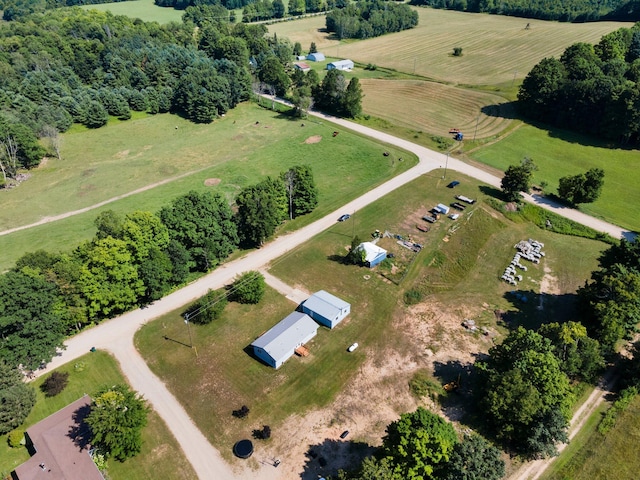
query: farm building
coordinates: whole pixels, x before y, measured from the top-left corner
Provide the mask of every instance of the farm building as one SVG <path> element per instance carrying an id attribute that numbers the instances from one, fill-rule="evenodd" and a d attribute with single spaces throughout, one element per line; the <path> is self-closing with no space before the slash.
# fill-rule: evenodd
<path id="1" fill-rule="evenodd" d="M 295 57 L 297 61 L 302 61 L 307 59 L 307 56 L 305 55 L 299 55 Z"/>
<path id="2" fill-rule="evenodd" d="M 367 267 L 372 268 L 382 262 L 387 256 L 387 251 L 373 243 L 369 242 L 362 242 L 358 247 L 358 251 L 365 251 L 365 263 Z"/>
<path id="3" fill-rule="evenodd" d="M 316 53 L 312 53 L 308 55 L 307 56 L 306 58 L 307 60 L 317 62 L 326 60 L 325 59 L 325 55 L 322 53 L 318 52 Z"/>
<path id="4" fill-rule="evenodd" d="M 350 304 L 331 294 L 323 290 L 315 293 L 305 301 L 303 302 L 301 307 L 303 312 L 311 317 L 319 323 L 332 329 L 350 313 Z"/>
<path id="5" fill-rule="evenodd" d="M 288 359 L 294 355 L 296 349 L 311 340 L 317 333 L 318 325 L 314 320 L 304 313 L 298 312 L 293 312 L 257 339 L 251 344 L 255 355 L 269 365 L 277 369 Z"/>
<path id="6" fill-rule="evenodd" d="M 307 63 L 301 62 L 297 62 L 293 65 L 296 70 L 300 70 L 304 72 L 306 72 L 310 70 L 311 68 Z"/>
<path id="7" fill-rule="evenodd" d="M 338 70 L 352 70 L 354 67 L 354 62 L 348 59 L 337 61 L 327 64 L 327 70 L 337 69 Z"/>
<path id="8" fill-rule="evenodd" d="M 84 421 L 89 412 L 91 401 L 90 397 L 86 395 L 39 422 L 27 430 L 25 436 L 27 449 L 32 454 L 31 458 L 17 467 L 11 477 L 20 480 L 27 480 L 43 478 L 54 480 L 103 480 L 103 477 L 89 454 L 89 446 L 84 438 L 88 428 Z"/>

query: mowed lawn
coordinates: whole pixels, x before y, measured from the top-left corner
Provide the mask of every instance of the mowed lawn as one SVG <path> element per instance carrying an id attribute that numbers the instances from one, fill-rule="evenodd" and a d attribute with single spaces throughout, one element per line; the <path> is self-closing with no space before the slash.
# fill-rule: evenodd
<path id="1" fill-rule="evenodd" d="M 152 411 L 148 418 L 148 424 L 143 431 L 143 443 L 142 452 L 137 456 L 124 462 L 108 461 L 108 475 L 113 480 L 141 480 L 157 478 L 176 479 L 195 479 L 195 473 L 174 438 L 158 415 Z M 81 397 L 86 393 L 91 394 L 102 386 L 126 382 L 116 362 L 109 354 L 99 351 L 84 356 L 56 370 L 69 373 L 69 383 L 65 390 L 55 397 L 47 397 L 40 391 L 39 387 L 49 374 L 44 375 L 33 382 L 37 395 L 37 402 L 21 429 L 26 429 Z M 5 434 L 0 443 L 0 473 L 4 479 L 20 464 L 29 458 L 26 448 L 10 448 L 7 443 Z"/>
<path id="2" fill-rule="evenodd" d="M 640 189 L 636 188 L 640 181 L 640 157 L 639 150 L 612 149 L 577 134 L 556 130 L 546 130 L 530 125 L 524 125 L 497 143 L 473 152 L 470 156 L 474 159 L 503 171 L 511 164 L 518 164 L 525 156 L 533 159 L 538 168 L 533 177 L 534 184 L 539 184 L 544 181 L 548 183 L 547 192 L 557 193 L 558 182 L 561 177 L 585 172 L 591 168 L 602 168 L 605 173 L 604 186 L 600 198 L 592 204 L 582 204 L 579 210 L 633 231 L 640 231 L 640 211 L 633 206 L 640 204 Z"/>
<path id="3" fill-rule="evenodd" d="M 425 8 L 418 8 L 419 24 L 414 29 L 362 41 L 338 42 L 329 38 L 324 30 L 326 25 L 324 16 L 270 25 L 269 32 L 301 43 L 305 51 L 313 40 L 320 50 L 327 55 L 351 59 L 366 65 L 370 63 L 448 83 L 470 85 L 491 85 L 508 84 L 523 79 L 533 66 L 545 57 L 558 56 L 570 45 L 577 42 L 597 43 L 603 35 L 624 26 L 631 27 L 632 23 L 614 22 L 564 23 L 485 14 L 477 14 Z M 453 47 L 463 48 L 462 57 L 452 57 Z M 528 22 L 531 28 L 525 30 Z"/>
<path id="4" fill-rule="evenodd" d="M 113 15 L 122 15 L 140 19 L 149 22 L 155 21 L 162 25 L 173 21 L 180 22 L 185 11 L 167 7 L 160 7 L 154 4 L 154 0 L 131 0 L 129 1 L 80 6 L 86 10 L 110 11 Z"/>
<path id="5" fill-rule="evenodd" d="M 627 409 L 618 418 L 615 426 L 604 437 L 595 428 L 603 412 L 601 408 L 589 421 L 592 425 L 587 429 L 591 434 L 586 438 L 576 437 L 575 442 L 580 444 L 572 449 L 572 444 L 561 454 L 556 463 L 552 465 L 549 472 L 542 476 L 542 480 L 587 480 L 602 479 L 633 480 L 638 478 L 638 472 L 640 468 L 640 455 L 638 455 L 638 446 L 640 442 L 640 395 L 636 397 Z"/>
<path id="6" fill-rule="evenodd" d="M 191 190 L 220 192 L 231 202 L 242 188 L 299 164 L 311 165 L 319 191 L 319 205 L 314 213 L 297 219 L 293 226 L 302 226 L 328 213 L 375 186 L 415 165 L 416 157 L 400 150 L 343 130 L 334 138 L 335 125 L 313 119 L 296 121 L 247 103 L 229 113 L 225 118 L 211 125 L 196 125 L 171 115 L 162 115 L 111 125 L 102 129 L 64 135 L 64 160 L 51 160 L 36 171 L 31 179 L 4 195 L 0 223 L 2 230 L 81 208 L 169 179 L 167 183 L 78 215 L 0 237 L 0 271 L 10 267 L 23 253 L 43 248 L 50 251 L 68 250 L 94 234 L 93 221 L 100 211 L 113 209 L 124 214 L 139 209 L 155 212 L 179 195 Z M 206 186 L 205 181 L 220 179 L 218 185 Z"/>
<path id="7" fill-rule="evenodd" d="M 544 232 L 529 224 L 513 224 L 481 202 L 484 195 L 473 180 L 460 176 L 461 188 L 455 192 L 473 196 L 480 201 L 456 222 L 444 218 L 426 234 L 414 228 L 420 217 L 436 202 L 450 202 L 454 193 L 442 178 L 442 170 L 419 178 L 356 213 L 348 221 L 339 223 L 274 262 L 269 271 L 294 287 L 310 292 L 325 289 L 351 303 L 351 315 L 331 331 L 320 327 L 318 335 L 307 345 L 311 353 L 307 358 L 292 357 L 278 371 L 266 366 L 250 355 L 250 343 L 292 311 L 297 306 L 270 288 L 258 306 L 229 304 L 221 318 L 206 326 L 190 325 L 197 352 L 189 348 L 189 333 L 178 310 L 148 324 L 136 334 L 135 344 L 154 372 L 161 377 L 210 440 L 227 458 L 231 458 L 231 447 L 236 440 L 250 435 L 253 429 L 270 424 L 275 438 L 285 417 L 328 405 L 347 386 L 366 357 L 382 355 L 391 350 L 405 352 L 414 342 L 392 327 L 394 319 L 406 311 L 401 299 L 404 291 L 418 285 L 430 275 L 429 268 L 435 268 L 446 274 L 447 288 L 424 298 L 424 302 L 441 301 L 444 309 L 460 311 L 489 305 L 485 324 L 496 326 L 492 308 L 518 310 L 508 292 L 514 289 L 499 280 L 500 272 L 513 256 L 515 241 L 532 236 L 546 243 L 548 268 L 557 279 L 557 291 L 570 296 L 545 296 L 546 317 L 558 318 L 563 306 L 596 265 L 596 257 L 603 247 L 602 243 Z M 379 275 L 393 276 L 394 267 L 382 265 L 374 270 L 341 263 L 354 233 L 364 240 L 376 229 L 400 234 L 424 245 L 424 249 L 416 255 L 388 237 L 380 241 L 383 246 L 396 254 L 396 267 L 407 271 L 406 280 L 398 285 Z M 530 280 L 522 285 L 535 305 L 539 282 L 545 272 L 542 266 L 529 272 Z M 233 418 L 230 412 L 246 404 L 251 410 L 249 418 L 243 421 Z M 537 317 L 530 319 L 525 311 L 518 322 L 526 325 L 540 321 L 541 312 L 534 308 Z M 449 264 L 434 264 L 433 257 L 443 251 Z M 355 340 L 361 344 L 357 351 L 347 354 L 346 349 Z"/>

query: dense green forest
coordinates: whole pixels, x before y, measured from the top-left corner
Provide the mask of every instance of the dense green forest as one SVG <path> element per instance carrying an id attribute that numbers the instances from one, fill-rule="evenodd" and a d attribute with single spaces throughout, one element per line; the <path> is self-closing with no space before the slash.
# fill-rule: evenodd
<path id="1" fill-rule="evenodd" d="M 479 13 L 487 13 L 547 20 L 555 20 L 569 22 L 582 22 L 603 20 L 635 21 L 640 20 L 640 6 L 637 0 L 570 0 L 551 2 L 543 0 L 504 0 L 500 1 L 492 0 L 411 0 L 410 4 L 420 6 L 427 6 L 440 9 L 447 9 Z"/>
<path id="2" fill-rule="evenodd" d="M 397 32 L 415 27 L 418 23 L 418 14 L 404 4 L 396 4 L 380 0 L 361 0 L 350 4 L 343 8 L 337 8 L 327 13 L 326 20 L 327 31 L 334 33 L 339 39 L 348 38 L 364 39 L 378 36 L 388 33 Z"/>
<path id="3" fill-rule="evenodd" d="M 523 115 L 530 118 L 617 142 L 637 145 L 640 141 L 640 23 L 631 28 L 623 28 L 603 36 L 597 45 L 578 43 L 567 48 L 559 59 L 545 58 L 532 69 L 523 82 L 518 95 L 518 106 Z"/>

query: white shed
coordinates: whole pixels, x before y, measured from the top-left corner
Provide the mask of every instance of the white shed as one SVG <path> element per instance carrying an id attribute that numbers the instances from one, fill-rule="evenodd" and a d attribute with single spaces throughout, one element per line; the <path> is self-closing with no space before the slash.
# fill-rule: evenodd
<path id="1" fill-rule="evenodd" d="M 372 268 L 380 263 L 387 258 L 387 251 L 384 249 L 371 242 L 362 242 L 357 248 L 361 251 L 363 250 L 365 253 L 365 264 L 370 268 Z"/>
<path id="2" fill-rule="evenodd" d="M 337 69 L 338 70 L 352 70 L 354 67 L 354 63 L 353 61 L 348 59 L 343 59 L 345 60 L 341 60 L 333 62 L 327 64 L 327 70 Z"/>
<path id="3" fill-rule="evenodd" d="M 305 314 L 300 312 L 293 312 L 269 330 L 262 335 L 251 344 L 255 355 L 269 365 L 277 369 L 287 360 L 294 355 L 296 349 L 311 340 L 317 333 L 318 325 L 312 318 Z"/>
<path id="4" fill-rule="evenodd" d="M 301 308 L 303 312 L 310 316 L 319 323 L 332 329 L 350 313 L 350 304 L 343 300 L 323 290 L 315 293 L 301 304 Z"/>

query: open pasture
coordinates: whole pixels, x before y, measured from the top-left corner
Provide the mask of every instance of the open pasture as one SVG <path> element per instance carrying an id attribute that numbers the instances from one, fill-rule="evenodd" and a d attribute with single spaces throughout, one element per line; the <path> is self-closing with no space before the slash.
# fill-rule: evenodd
<path id="1" fill-rule="evenodd" d="M 347 427 L 352 428 L 356 445 L 361 439 L 377 445 L 387 423 L 416 405 L 407 385 L 415 371 L 459 360 L 462 364 L 492 346 L 489 338 L 467 332 L 460 325 L 464 318 L 474 318 L 500 336 L 506 327 L 497 325 L 494 309 L 512 312 L 510 325 L 538 323 L 543 320 L 564 318 L 571 313 L 571 296 L 596 265 L 596 257 L 604 245 L 598 242 L 556 235 L 526 223 L 512 223 L 483 203 L 484 194 L 476 182 L 463 176 L 455 176 L 462 184 L 454 191 L 445 187 L 452 178 L 442 179 L 442 170 L 423 176 L 340 222 L 274 262 L 269 271 L 289 285 L 311 293 L 323 288 L 351 303 L 351 314 L 332 331 L 322 327 L 309 345 L 309 357 L 292 357 L 278 371 L 266 366 L 248 354 L 248 344 L 294 309 L 295 305 L 270 289 L 257 307 L 230 303 L 220 319 L 207 326 L 191 326 L 198 355 L 184 345 L 190 338 L 178 310 L 146 325 L 136 335 L 136 345 L 154 372 L 163 379 L 205 434 L 229 458 L 231 443 L 263 425 L 271 425 L 273 437 L 261 447 L 296 465 L 308 446 L 332 440 L 325 435 L 337 435 Z M 530 299 L 530 309 L 525 309 L 509 293 L 513 288 L 498 279 L 512 256 L 514 242 L 531 237 L 544 241 L 547 254 L 544 265 L 532 269 L 520 288 Z M 405 248 L 389 237 L 379 243 L 397 255 L 374 269 L 343 264 L 341 260 L 346 253 L 354 233 L 366 241 L 376 229 L 395 233 L 425 246 L 419 253 L 399 253 Z M 479 199 L 456 222 L 444 217 L 426 233 L 416 228 L 421 216 L 437 202 L 450 203 L 456 193 Z M 425 295 L 419 304 L 408 308 L 399 300 L 406 289 L 419 288 L 436 271 L 447 287 L 436 291 L 423 289 Z M 378 273 L 392 270 L 394 262 L 405 262 L 408 274 L 398 286 Z M 246 420 L 233 419 L 231 411 L 247 404 L 251 411 Z M 356 340 L 361 345 L 354 353 L 346 353 L 346 348 Z M 546 294 L 541 303 L 539 294 L 542 289 Z"/>
<path id="2" fill-rule="evenodd" d="M 231 202 L 242 188 L 261 180 L 268 175 L 276 175 L 292 166 L 303 163 L 311 166 L 319 189 L 319 205 L 313 213 L 299 218 L 293 224 L 298 227 L 317 219 L 373 187 L 415 165 L 415 157 L 401 150 L 377 143 L 367 138 L 345 131 L 333 138 L 334 124 L 312 119 L 296 121 L 252 104 L 245 104 L 228 113 L 224 118 L 210 125 L 196 125 L 172 115 L 160 115 L 107 126 L 97 130 L 68 134 L 63 137 L 63 157 L 61 161 L 50 159 L 47 164 L 32 172 L 33 176 L 17 188 L 0 192 L 3 208 L 0 214 L 0 229 L 4 230 L 36 221 L 43 217 L 56 215 L 93 205 L 140 188 L 148 189 L 84 213 L 0 237 L 0 271 L 10 267 L 17 258 L 26 252 L 41 249 L 52 251 L 67 250 L 94 235 L 93 221 L 101 210 L 112 209 L 124 214 L 140 209 L 156 212 L 175 197 L 192 189 L 218 191 Z M 310 137 L 322 137 L 318 143 L 306 143 Z M 382 156 L 384 151 L 391 152 L 388 157 Z"/>
<path id="3" fill-rule="evenodd" d="M 640 190 L 635 187 L 640 181 L 640 172 L 637 167 L 639 150 L 614 149 L 577 134 L 559 130 L 548 130 L 529 125 L 524 125 L 501 141 L 485 147 L 472 153 L 471 158 L 503 171 L 510 165 L 519 163 L 525 156 L 533 159 L 538 168 L 533 174 L 533 183 L 539 185 L 543 182 L 548 182 L 547 193 L 556 193 L 559 178 L 586 172 L 590 168 L 602 168 L 605 173 L 604 184 L 600 198 L 594 203 L 581 205 L 580 210 L 586 213 L 603 219 L 633 231 L 640 231 L 640 213 L 634 206 L 640 202 Z"/>
<path id="4" fill-rule="evenodd" d="M 325 55 L 351 59 L 364 65 L 371 63 L 422 76 L 442 82 L 466 85 L 506 85 L 520 80 L 544 57 L 559 56 L 567 46 L 577 42 L 597 43 L 603 35 L 624 26 L 630 27 L 633 23 L 609 22 L 599 22 L 572 24 L 484 14 L 477 14 L 425 8 L 419 8 L 419 25 L 414 29 L 361 41 L 338 42 L 326 37 L 324 17 L 315 17 L 298 21 L 280 23 L 269 26 L 270 33 L 277 33 L 279 37 L 288 37 L 292 42 L 299 41 L 306 50 L 312 40 Z M 462 47 L 462 57 L 452 57 L 453 47 Z M 526 23 L 530 23 L 530 28 L 525 30 Z"/>
<path id="5" fill-rule="evenodd" d="M 152 478 L 178 479 L 195 478 L 195 473 L 183 454 L 181 449 L 159 416 L 153 410 L 148 417 L 148 423 L 142 433 L 143 441 L 142 452 L 134 458 L 124 462 L 108 461 L 108 475 L 113 480 L 142 480 Z M 21 428 L 26 429 L 81 397 L 86 393 L 91 394 L 102 386 L 126 382 L 115 360 L 109 354 L 99 351 L 88 354 L 69 364 L 60 367 L 57 371 L 69 373 L 69 382 L 65 390 L 55 397 L 47 397 L 40 391 L 39 387 L 51 372 L 35 380 L 33 384 L 36 389 L 37 402 Z M 0 445 L 0 473 L 3 478 L 10 478 L 10 472 L 17 466 L 29 458 L 26 448 L 10 448 L 7 443 L 6 435 L 2 435 Z"/>
<path id="6" fill-rule="evenodd" d="M 132 0 L 128 1 L 90 5 L 86 5 L 79 7 L 88 10 L 110 11 L 113 15 L 122 15 L 134 18 L 138 18 L 144 21 L 149 22 L 154 21 L 163 24 L 169 23 L 173 21 L 180 22 L 184 11 L 166 7 L 160 7 L 154 4 L 154 0 Z"/>
<path id="7" fill-rule="evenodd" d="M 497 135 L 510 125 L 513 107 L 502 97 L 489 93 L 462 89 L 438 83 L 415 80 L 397 80 L 365 79 L 360 82 L 364 92 L 363 109 L 366 113 L 385 120 L 399 126 L 420 131 L 431 132 L 441 136 L 448 136 L 449 128 L 460 128 L 468 139 L 489 137 Z"/>

